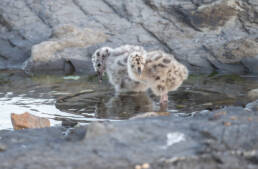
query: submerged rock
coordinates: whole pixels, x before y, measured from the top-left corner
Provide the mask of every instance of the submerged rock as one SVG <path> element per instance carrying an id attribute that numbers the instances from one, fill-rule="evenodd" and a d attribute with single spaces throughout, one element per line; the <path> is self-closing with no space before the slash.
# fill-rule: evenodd
<path id="1" fill-rule="evenodd" d="M 27 112 L 26 112 L 22 114 L 17 114 L 13 113 L 11 114 L 11 118 L 12 124 L 14 129 L 17 130 L 28 128 L 41 128 L 50 127 L 50 121 L 46 118 L 38 117 Z"/>

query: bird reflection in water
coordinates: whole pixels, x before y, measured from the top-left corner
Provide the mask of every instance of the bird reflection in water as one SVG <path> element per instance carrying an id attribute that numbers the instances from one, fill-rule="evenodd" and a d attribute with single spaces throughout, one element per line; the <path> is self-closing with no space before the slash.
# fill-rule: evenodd
<path id="1" fill-rule="evenodd" d="M 97 116 L 102 118 L 121 119 L 127 119 L 139 113 L 154 111 L 154 103 L 152 99 L 144 92 L 137 93 L 133 92 L 129 93 L 124 93 L 116 94 L 115 96 L 111 97 L 109 101 L 103 105 L 101 105 L 105 107 L 100 107 L 98 106 L 96 110 Z"/>

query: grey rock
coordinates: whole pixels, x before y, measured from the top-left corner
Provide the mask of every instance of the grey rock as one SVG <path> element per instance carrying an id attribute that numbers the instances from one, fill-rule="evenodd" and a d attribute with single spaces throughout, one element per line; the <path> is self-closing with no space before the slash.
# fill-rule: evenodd
<path id="1" fill-rule="evenodd" d="M 90 59 L 82 54 L 82 50 L 88 46 L 93 45 L 97 43 L 105 41 L 107 37 L 104 33 L 91 30 L 92 29 L 82 29 L 75 27 L 71 25 L 63 25 L 54 29 L 51 40 L 45 41 L 38 44 L 33 46 L 31 50 L 31 57 L 25 62 L 24 69 L 29 72 L 34 71 L 43 71 L 41 70 L 49 71 L 56 70 L 54 71 L 62 70 L 69 71 L 73 71 L 67 69 L 72 69 L 73 66 L 74 71 L 80 72 L 81 69 L 87 69 L 91 65 L 89 61 Z M 69 62 L 71 68 L 67 68 Z"/>
<path id="2" fill-rule="evenodd" d="M 179 60 L 186 64 L 191 71 L 208 73 L 213 71 L 229 73 L 258 73 L 257 64 L 257 47 L 258 25 L 258 21 L 257 17 L 258 9 L 257 2 L 253 0 L 244 1 L 240 0 L 167 0 L 163 1 L 155 0 L 126 0 L 122 1 L 110 0 L 89 1 L 77 0 L 58 0 L 54 1 L 46 0 L 42 1 L 24 0 L 17 2 L 14 0 L 5 0 L 1 1 L 0 14 L 0 68 L 21 68 L 24 61 L 31 57 L 31 52 L 32 47 L 38 44 L 51 39 L 51 32 L 59 25 L 69 24 L 82 29 L 86 28 L 97 30 L 103 32 L 109 36 L 106 42 L 95 45 L 94 44 L 87 46 L 92 49 L 104 45 L 109 45 L 115 47 L 126 44 L 142 45 L 148 50 L 152 50 L 161 49 L 174 54 Z M 45 70 L 53 64 L 58 68 L 50 71 L 63 70 L 64 64 L 54 61 L 44 66 L 34 66 L 34 69 L 27 69 L 31 72 Z M 78 67 L 71 61 L 76 70 L 80 69 L 84 73 L 91 72 L 93 68 L 82 69 L 78 64 Z M 92 51 L 88 51 L 79 57 L 86 57 L 90 59 Z M 89 62 L 85 61 L 87 68 L 91 66 Z M 72 51 L 79 50 L 82 50 L 78 48 Z"/>
<path id="3" fill-rule="evenodd" d="M 7 145 L 8 149 L 4 152 L 0 152 L 0 168 L 10 169 L 27 168 L 52 168 L 61 169 L 76 168 L 80 169 L 85 168 L 112 168 L 116 169 L 127 168 L 133 168 L 137 165 L 149 164 L 150 168 L 160 169 L 171 168 L 185 169 L 192 168 L 208 168 L 213 169 L 218 167 L 222 169 L 233 168 L 257 168 L 257 164 L 258 146 L 257 142 L 258 136 L 257 130 L 258 126 L 258 113 L 251 110 L 245 110 L 240 107 L 226 107 L 226 108 L 214 111 L 202 112 L 203 113 L 196 112 L 192 117 L 180 117 L 173 115 L 164 117 L 146 118 L 124 121 L 114 122 L 92 123 L 85 127 L 81 127 L 72 129 L 67 132 L 66 129 L 57 127 L 40 129 L 31 129 L 19 131 L 0 131 L 1 142 Z M 209 118 L 217 116 L 218 118 Z M 64 132 L 69 134 L 63 135 Z"/>

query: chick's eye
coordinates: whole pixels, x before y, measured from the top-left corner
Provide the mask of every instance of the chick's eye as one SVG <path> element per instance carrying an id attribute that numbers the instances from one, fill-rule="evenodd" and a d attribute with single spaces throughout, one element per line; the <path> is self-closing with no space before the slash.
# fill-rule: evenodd
<path id="1" fill-rule="evenodd" d="M 96 65 L 99 67 L 102 65 L 100 63 Z"/>

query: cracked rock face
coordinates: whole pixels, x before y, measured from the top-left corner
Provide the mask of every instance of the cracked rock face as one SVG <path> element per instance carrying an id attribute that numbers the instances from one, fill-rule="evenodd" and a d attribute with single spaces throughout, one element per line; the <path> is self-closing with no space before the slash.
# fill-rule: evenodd
<path id="1" fill-rule="evenodd" d="M 105 43 L 75 48 L 64 47 L 64 57 L 73 54 L 80 58 L 89 57 L 96 47 L 105 45 L 116 47 L 125 44 L 129 44 L 142 45 L 148 50 L 162 49 L 175 55 L 181 61 L 187 65 L 190 70 L 195 71 L 210 72 L 214 71 L 234 73 L 258 73 L 257 59 L 258 55 L 257 51 L 258 23 L 258 3 L 254 0 L 183 0 L 166 0 L 162 1 L 156 0 L 127 0 L 123 1 L 109 0 L 90 1 L 78 0 L 58 0 L 54 1 L 48 0 L 41 1 L 23 0 L 17 2 L 13 0 L 2 0 L 0 8 L 0 68 L 9 68 L 14 67 L 21 68 L 22 63 L 30 57 L 35 45 L 44 43 L 51 40 L 51 32 L 60 25 L 68 24 L 81 29 L 87 28 L 100 31 L 109 36 Z M 35 66 L 29 71 L 37 71 L 37 67 L 41 70 L 47 69 L 47 66 Z M 89 72 L 90 69 L 83 70 L 80 66 L 73 65 L 76 71 Z M 63 61 L 59 60 L 56 64 L 62 65 Z M 90 63 L 87 63 L 87 67 L 91 67 Z M 61 66 L 56 69 L 62 70 Z"/>

